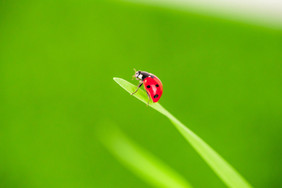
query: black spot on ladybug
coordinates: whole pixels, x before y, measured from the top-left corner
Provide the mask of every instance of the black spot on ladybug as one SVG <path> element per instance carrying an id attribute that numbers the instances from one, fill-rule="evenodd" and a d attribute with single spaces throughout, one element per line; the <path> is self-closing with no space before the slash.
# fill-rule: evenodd
<path id="1" fill-rule="evenodd" d="M 148 85 L 147 84 L 147 88 L 150 88 L 152 86 Z"/>
<path id="2" fill-rule="evenodd" d="M 156 87 L 159 87 L 158 83 L 157 85 L 156 83 Z"/>
<path id="3" fill-rule="evenodd" d="M 158 98 L 159 95 L 157 94 L 153 96 L 155 97 L 153 98 Z"/>

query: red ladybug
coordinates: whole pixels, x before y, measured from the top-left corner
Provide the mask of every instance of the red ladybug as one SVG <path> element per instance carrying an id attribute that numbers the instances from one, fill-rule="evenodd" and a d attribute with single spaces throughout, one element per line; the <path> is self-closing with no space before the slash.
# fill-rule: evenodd
<path id="1" fill-rule="evenodd" d="M 145 89 L 149 98 L 148 103 L 149 105 L 150 97 L 154 103 L 158 102 L 162 95 L 163 91 L 163 86 L 159 78 L 158 78 L 154 75 L 150 73 L 142 71 L 136 71 L 135 75 L 132 77 L 136 77 L 137 80 L 140 80 L 137 90 L 130 95 L 132 95 L 136 93 L 140 87 L 144 84 Z"/>

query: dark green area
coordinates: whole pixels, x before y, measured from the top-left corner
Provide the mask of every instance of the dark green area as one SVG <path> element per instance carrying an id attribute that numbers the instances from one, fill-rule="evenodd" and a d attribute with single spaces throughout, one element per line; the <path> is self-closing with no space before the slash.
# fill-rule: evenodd
<path id="1" fill-rule="evenodd" d="M 95 131 L 101 122 L 109 120 L 116 123 L 129 136 L 137 143 L 151 152 L 184 176 L 196 187 L 225 187 L 221 181 L 179 134 L 167 119 L 129 95 L 111 79 L 116 76 L 130 80 L 134 73 L 133 68 L 149 71 L 160 77 L 164 85 L 164 93 L 160 103 L 214 148 L 248 180 L 254 187 L 278 187 L 282 185 L 281 175 L 282 91 L 282 35 L 281 31 L 165 9 L 106 2 L 74 1 L 24 2 L 1 1 L 0 6 L 0 174 L 0 187 L 146 187 L 147 185 L 124 167 L 100 145 L 96 138 Z"/>

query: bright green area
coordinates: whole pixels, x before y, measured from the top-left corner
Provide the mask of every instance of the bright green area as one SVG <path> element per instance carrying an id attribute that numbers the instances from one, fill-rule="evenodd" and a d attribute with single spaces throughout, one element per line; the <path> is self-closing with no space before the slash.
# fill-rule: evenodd
<path id="1" fill-rule="evenodd" d="M 204 141 L 183 124 L 163 107 L 158 103 L 154 103 L 149 105 L 165 116 L 173 123 L 175 127 L 182 135 L 193 147 L 205 161 L 223 181 L 228 187 L 240 187 L 242 188 L 247 187 L 251 187 L 247 181 L 229 164 Z M 128 92 L 132 94 L 137 88 L 137 87 L 123 79 L 119 78 L 113 78 L 117 83 Z M 134 94 L 134 96 L 146 104 L 147 104 L 148 98 L 146 92 L 140 89 L 139 93 Z M 126 155 L 126 151 L 122 154 Z M 170 187 L 176 187 L 174 186 L 167 186 Z"/>
<path id="2" fill-rule="evenodd" d="M 204 140 L 235 168 L 253 187 L 280 187 L 282 183 L 281 177 L 282 123 L 282 31 L 232 22 L 193 14 L 143 6 L 120 3 L 85 1 L 27 1 L 22 2 L 4 1 L 0 2 L 0 176 L 0 187 L 145 187 L 149 185 L 127 169 L 100 144 L 95 135 L 95 131 L 102 122 L 109 120 L 117 124 L 121 130 L 134 141 L 154 155 L 184 177 L 195 187 L 225 187 L 224 184 L 164 116 L 131 97 L 113 81 L 112 77 L 121 77 L 127 80 L 134 74 L 133 68 L 144 70 L 156 74 L 164 83 L 164 93 L 160 102 L 170 112 Z"/>

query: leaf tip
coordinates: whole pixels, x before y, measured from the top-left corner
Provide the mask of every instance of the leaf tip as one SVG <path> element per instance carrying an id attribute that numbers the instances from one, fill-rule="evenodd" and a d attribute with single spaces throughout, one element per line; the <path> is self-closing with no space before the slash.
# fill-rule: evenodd
<path id="1" fill-rule="evenodd" d="M 117 77 L 113 77 L 113 80 L 117 83 L 119 83 L 118 80 L 121 79 Z"/>

